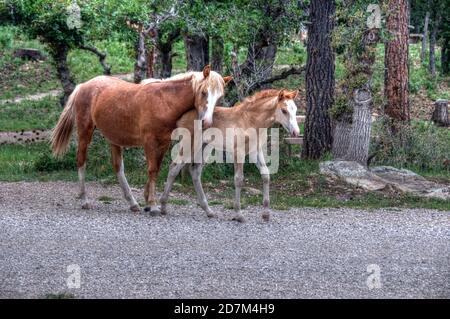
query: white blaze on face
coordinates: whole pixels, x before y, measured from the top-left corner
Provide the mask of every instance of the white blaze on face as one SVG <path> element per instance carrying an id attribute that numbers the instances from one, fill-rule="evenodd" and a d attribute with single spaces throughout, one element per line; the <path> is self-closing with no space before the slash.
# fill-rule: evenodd
<path id="1" fill-rule="evenodd" d="M 203 121 L 204 119 L 205 124 L 209 126 L 212 124 L 212 120 L 213 116 L 214 108 L 218 100 L 222 95 L 223 94 L 219 91 L 212 91 L 212 90 L 208 88 L 208 92 L 207 105 L 206 110 L 202 119 Z"/>
<path id="2" fill-rule="evenodd" d="M 297 136 L 300 134 L 300 130 L 297 122 L 296 115 L 297 111 L 297 107 L 293 100 L 286 100 L 285 103 L 286 104 L 289 115 L 289 123 L 290 133 Z"/>

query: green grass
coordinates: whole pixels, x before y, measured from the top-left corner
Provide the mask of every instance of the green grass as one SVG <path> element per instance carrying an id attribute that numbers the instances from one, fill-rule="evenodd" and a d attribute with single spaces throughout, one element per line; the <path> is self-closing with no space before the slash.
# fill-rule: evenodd
<path id="1" fill-rule="evenodd" d="M 450 206 L 449 201 L 434 199 L 425 199 L 412 196 L 401 196 L 379 192 L 365 193 L 346 187 L 346 199 L 342 200 L 341 190 L 335 189 L 335 183 L 329 183 L 319 172 L 319 161 L 305 161 L 294 158 L 288 158 L 282 154 L 279 173 L 271 176 L 271 206 L 275 209 L 285 210 L 291 207 L 337 207 L 370 208 L 392 207 L 429 208 L 445 210 L 449 210 Z M 49 146 L 45 144 L 35 144 L 31 145 L 5 145 L 0 148 L 0 181 L 52 181 L 56 180 L 77 181 L 77 176 L 75 162 L 75 151 L 73 146 L 63 159 L 57 160 L 51 157 Z M 210 204 L 215 205 L 224 204 L 226 208 L 232 209 L 233 197 L 233 166 L 229 164 L 212 164 L 206 166 L 202 178 L 206 191 L 211 199 Z M 109 149 L 104 140 L 97 135 L 88 155 L 87 180 L 110 184 L 117 182 L 110 163 Z M 125 152 L 125 167 L 128 180 L 134 186 L 143 187 L 147 179 L 146 172 L 146 166 L 141 149 L 130 149 Z M 254 164 L 245 164 L 246 185 L 260 189 L 262 184 L 259 174 Z M 262 200 L 261 196 L 252 195 L 242 192 L 242 208 L 251 205 L 261 205 Z M 177 190 L 192 196 L 192 202 L 196 201 L 191 181 L 188 177 Z M 167 175 L 169 158 L 165 157 L 158 183 L 158 190 L 161 191 Z M 190 203 L 184 199 L 171 199 L 171 203 L 177 205 L 186 205 Z M 100 200 L 109 203 L 114 199 L 104 195 Z M 227 180 L 231 182 L 223 185 L 219 180 Z M 428 176 L 435 176 L 431 171 Z"/>
<path id="2" fill-rule="evenodd" d="M 58 97 L 47 97 L 41 100 L 35 101 L 27 100 L 17 104 L 5 104 L 0 107 L 0 131 L 30 130 L 33 129 L 51 129 L 56 123 L 62 110 Z"/>
<path id="3" fill-rule="evenodd" d="M 17 27 L 4 26 L 0 26 L 0 99 L 6 99 L 60 88 L 60 84 L 54 67 L 46 46 L 35 39 L 28 39 Z M 112 74 L 133 72 L 134 64 L 134 52 L 132 44 L 119 41 L 113 33 L 108 39 L 92 43 L 101 51 L 107 53 L 106 62 L 112 66 Z M 68 59 L 70 68 L 77 83 L 85 81 L 99 75 L 103 74 L 103 70 L 95 55 L 86 51 L 76 49 L 70 51 Z M 40 62 L 26 61 L 12 56 L 13 52 L 17 48 L 34 48 L 39 50 L 47 57 L 46 61 Z"/>

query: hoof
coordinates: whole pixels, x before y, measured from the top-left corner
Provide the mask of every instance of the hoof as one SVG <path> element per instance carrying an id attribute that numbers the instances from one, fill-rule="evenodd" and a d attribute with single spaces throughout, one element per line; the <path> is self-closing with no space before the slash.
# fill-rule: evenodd
<path id="1" fill-rule="evenodd" d="M 160 211 L 161 215 L 167 215 L 168 213 L 167 209 L 163 208 L 162 207 Z"/>
<path id="2" fill-rule="evenodd" d="M 144 208 L 145 213 L 146 212 L 150 212 L 150 214 L 156 215 L 161 214 L 161 210 L 156 206 L 152 207 L 148 207 L 148 206 Z"/>
<path id="3" fill-rule="evenodd" d="M 241 223 L 244 223 L 245 221 L 245 219 L 243 215 L 242 214 L 239 214 L 235 215 L 232 219 L 233 221 L 237 221 Z"/>
<path id="4" fill-rule="evenodd" d="M 270 219 L 270 213 L 267 211 L 266 211 L 262 213 L 262 217 L 263 221 L 268 222 Z"/>
<path id="5" fill-rule="evenodd" d="M 217 214 L 213 212 L 207 212 L 207 217 L 210 218 L 216 218 L 217 216 Z"/>
<path id="6" fill-rule="evenodd" d="M 81 206 L 82 209 L 87 210 L 91 209 L 92 207 L 90 203 L 87 202 L 85 203 Z"/>
<path id="7" fill-rule="evenodd" d="M 136 204 L 136 205 L 131 206 L 130 209 L 132 212 L 140 212 L 140 208 L 139 205 Z"/>
<path id="8" fill-rule="evenodd" d="M 76 197 L 76 199 L 84 199 L 86 196 L 86 194 L 84 193 L 79 193 Z"/>

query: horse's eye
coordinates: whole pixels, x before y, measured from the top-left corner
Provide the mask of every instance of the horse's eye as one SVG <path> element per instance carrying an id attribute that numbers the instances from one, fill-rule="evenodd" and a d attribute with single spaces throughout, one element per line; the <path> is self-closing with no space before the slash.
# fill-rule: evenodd
<path id="1" fill-rule="evenodd" d="M 203 91 L 201 92 L 203 93 L 201 93 L 203 97 L 206 97 L 207 96 L 207 92 Z"/>
<path id="2" fill-rule="evenodd" d="M 287 110 L 283 109 L 282 108 L 282 113 L 286 115 L 288 113 Z"/>

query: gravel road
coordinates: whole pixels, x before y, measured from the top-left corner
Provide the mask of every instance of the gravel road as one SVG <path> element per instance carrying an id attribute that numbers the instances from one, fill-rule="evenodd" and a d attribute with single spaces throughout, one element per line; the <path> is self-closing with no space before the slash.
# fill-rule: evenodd
<path id="1" fill-rule="evenodd" d="M 257 208 L 251 207 L 245 210 L 246 224 L 229 221 L 232 211 L 215 205 L 219 218 L 209 220 L 196 205 L 172 205 L 169 216 L 151 216 L 146 213 L 137 214 L 129 212 L 118 188 L 91 183 L 87 186 L 95 207 L 89 212 L 79 209 L 76 184 L 63 182 L 39 183 L 0 183 L 0 298 L 41 298 L 49 294 L 69 293 L 78 298 L 223 298 L 378 298 L 382 297 L 429 298 L 450 298 L 450 211 L 444 212 L 421 209 L 393 209 L 371 210 L 294 208 L 288 211 L 275 211 L 269 224 L 261 221 Z M 80 288 L 67 287 L 67 277 L 74 279 L 77 272 L 67 272 L 68 265 L 80 266 Z M 102 196 L 112 197 L 109 204 L 98 200 Z M 136 197 L 142 198 L 141 190 L 136 190 Z"/>

